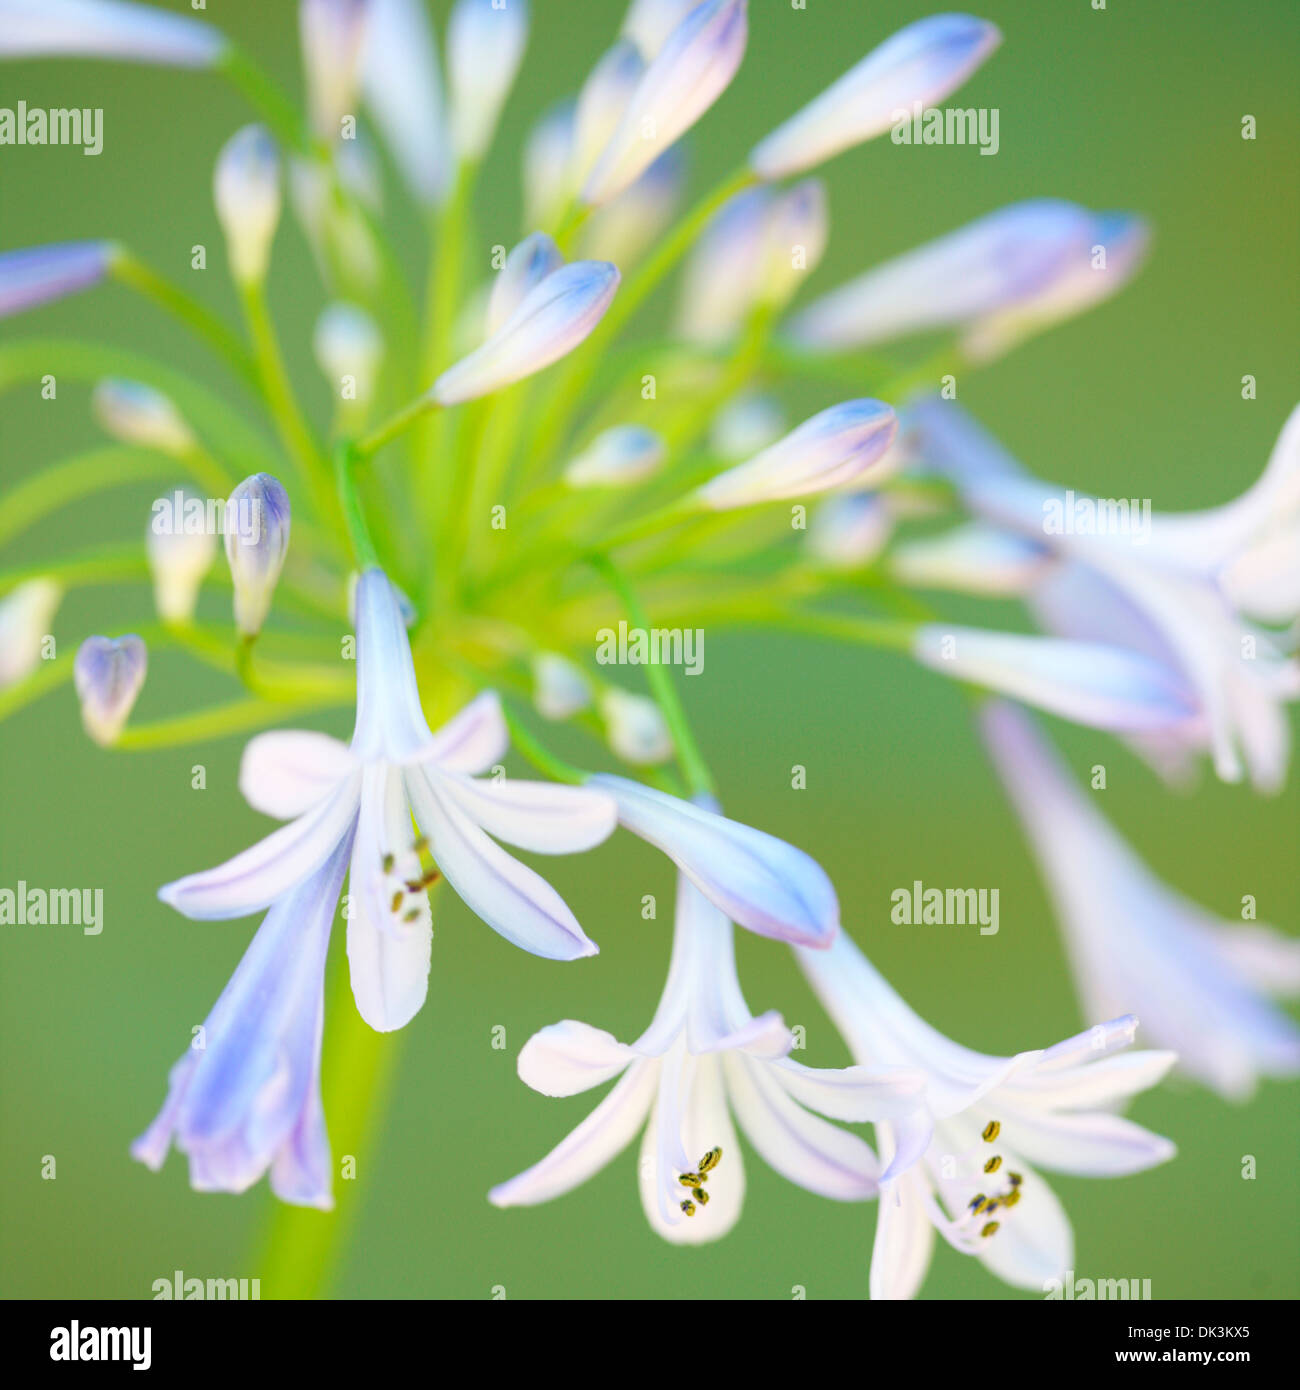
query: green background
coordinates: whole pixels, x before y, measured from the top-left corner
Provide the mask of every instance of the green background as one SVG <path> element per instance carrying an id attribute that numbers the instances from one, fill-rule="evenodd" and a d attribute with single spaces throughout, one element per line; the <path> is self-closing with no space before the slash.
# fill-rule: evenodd
<path id="1" fill-rule="evenodd" d="M 960 104 L 1001 109 L 1001 152 L 871 143 L 827 167 L 833 233 L 814 293 L 882 258 L 1018 198 L 1047 195 L 1144 212 L 1156 228 L 1150 265 L 1119 299 L 962 383 L 962 398 L 1037 472 L 1099 495 L 1151 496 L 1157 508 L 1204 506 L 1236 496 L 1257 474 L 1296 395 L 1300 225 L 1300 12 L 1292 0 L 1114 0 L 1101 12 L 1084 0 L 988 0 L 977 9 L 1003 27 L 1005 45 L 961 93 Z M 108 925 L 95 939 L 59 927 L 1 931 L 0 1293 L 144 1298 L 160 1276 L 254 1276 L 257 1235 L 274 1207 L 264 1184 L 242 1198 L 192 1194 L 178 1154 L 158 1177 L 128 1159 L 127 1147 L 162 1102 L 167 1069 L 235 966 L 255 923 L 189 923 L 155 901 L 158 883 L 228 856 L 267 829 L 234 788 L 240 741 L 152 754 L 107 754 L 83 738 L 67 687 L 0 727 L 0 884 L 103 886 Z M 822 1201 L 776 1178 L 751 1155 L 745 1217 L 723 1243 L 687 1252 L 660 1242 L 641 1217 L 631 1151 L 576 1193 L 537 1209 L 496 1212 L 483 1193 L 544 1153 L 588 1111 L 590 1099 L 545 1100 L 516 1079 L 513 1056 L 537 1026 L 574 1016 L 631 1038 L 649 1021 L 667 961 L 669 923 L 640 920 L 641 893 L 671 893 L 668 863 L 624 834 L 592 855 L 557 862 L 554 877 L 603 954 L 566 968 L 521 954 L 444 901 L 428 1002 L 409 1029 L 389 1119 L 360 1173 L 366 1194 L 336 1290 L 345 1296 L 628 1297 L 863 1297 L 875 1211 Z M 1080 1025 L 1053 920 L 1013 819 L 972 736 L 958 691 L 895 659 L 816 643 L 709 631 L 707 671 L 684 692 L 731 812 L 815 851 L 837 884 L 847 927 L 915 1008 L 953 1037 L 993 1053 L 1048 1044 Z M 202 75 L 78 62 L 0 66 L 0 105 L 103 106 L 106 148 L 95 160 L 74 149 L 0 149 L 0 247 L 113 234 L 233 317 L 209 190 L 214 154 L 248 111 L 218 80 Z M 1076 1226 L 1078 1276 L 1150 1278 L 1155 1296 L 1288 1297 L 1298 1293 L 1295 1091 L 1272 1084 L 1238 1108 L 1177 1079 L 1135 1105 L 1135 1117 L 1179 1142 L 1174 1164 L 1122 1181 L 1054 1180 Z M 1297 927 L 1297 781 L 1273 801 L 1205 779 L 1193 796 L 1173 796 L 1111 739 L 1063 727 L 1059 739 L 1076 768 L 1108 764 L 1105 808 L 1159 872 L 1226 917 L 1249 892 L 1266 920 Z M 692 185 L 706 189 L 761 135 L 893 30 L 933 6 L 753 0 L 749 55 L 732 89 L 691 139 Z M 593 0 L 537 0 L 529 54 L 483 182 L 479 222 L 486 240 L 512 242 L 519 225 L 518 141 L 540 108 L 575 88 L 616 30 L 622 6 Z M 73 332 L 138 347 L 226 383 L 168 321 L 116 289 L 0 324 L 4 337 Z M 69 383 L 52 403 L 23 390 L 0 401 L 0 467 L 5 485 L 97 439 L 84 390 Z M 749 1003 L 807 1027 L 809 1062 L 842 1065 L 847 1055 L 782 947 L 745 935 L 738 952 Z M 139 535 L 152 489 L 144 484 L 69 508 L 8 549 L 4 567 Z M 271 296 L 298 382 L 321 420 L 326 403 L 307 346 L 321 291 L 288 218 L 278 244 Z M 912 882 L 1000 887 L 1001 932 L 892 926 L 889 893 Z M 206 11 L 297 91 L 295 5 L 211 0 Z M 60 643 L 149 618 L 146 589 L 73 594 L 54 624 Z M 151 720 L 213 701 L 212 678 L 166 654 L 155 659 L 136 716 Z M 997 1297 L 1009 1292 L 978 1264 L 940 1247 L 924 1296 Z M 422 262 L 417 221 L 404 206 L 396 216 L 412 268 Z M 215 249 L 207 275 L 187 271 L 195 241 Z M 808 766 L 808 790 L 790 790 L 792 764 Z M 195 762 L 207 765 L 208 790 L 189 789 Z M 1258 400 L 1240 399 L 1242 374 L 1258 378 Z M 1258 118 L 1258 140 L 1239 138 L 1244 113 Z M 40 1179 L 44 1154 L 57 1156 L 57 1180 Z M 505 1025 L 508 1051 L 491 1049 L 493 1026 Z M 1240 1179 L 1244 1154 L 1256 1156 L 1257 1179 Z M 347 733 L 345 713 L 318 725 Z"/>

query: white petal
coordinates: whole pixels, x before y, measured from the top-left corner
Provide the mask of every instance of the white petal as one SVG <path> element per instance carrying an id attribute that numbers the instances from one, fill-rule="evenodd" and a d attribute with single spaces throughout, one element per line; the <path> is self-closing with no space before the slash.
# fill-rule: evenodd
<path id="1" fill-rule="evenodd" d="M 585 1182 L 625 1148 L 645 1121 L 654 1097 L 659 1067 L 653 1062 L 635 1062 L 598 1107 L 547 1156 L 514 1178 L 491 1189 L 488 1199 L 497 1207 L 538 1204 L 569 1191 Z"/>
<path id="2" fill-rule="evenodd" d="M 935 1234 L 925 1200 L 924 1177 L 906 1172 L 902 1177 L 882 1188 L 878 1205 L 877 1224 L 872 1253 L 869 1282 L 870 1297 L 874 1300 L 910 1300 L 919 1291 L 932 1257 Z"/>
<path id="3" fill-rule="evenodd" d="M 586 936 L 559 894 L 541 877 L 504 852 L 439 790 L 424 769 L 410 768 L 406 777 L 407 790 L 418 821 L 429 839 L 434 859 L 449 884 L 477 915 L 508 940 L 534 954 L 551 959 L 569 960 L 595 954 L 598 948 Z"/>
<path id="4" fill-rule="evenodd" d="M 1008 1141 L 1033 1162 L 1060 1172 L 1086 1176 L 1117 1176 L 1139 1172 L 1171 1159 L 1177 1153 L 1174 1143 L 1124 1118 L 1100 1110 L 1081 1114 L 1015 1109 L 991 1100 L 989 1114 L 998 1109 Z"/>
<path id="5" fill-rule="evenodd" d="M 494 691 L 485 691 L 436 732 L 420 757 L 420 761 L 434 762 L 445 771 L 476 775 L 501 762 L 508 750 L 509 737 L 499 698 Z"/>
<path id="6" fill-rule="evenodd" d="M 273 731 L 256 736 L 245 748 L 240 765 L 239 787 L 249 804 L 257 810 L 280 819 L 292 819 L 304 813 L 317 803 L 355 769 L 356 764 L 346 744 L 327 735 L 306 731 Z"/>
<path id="7" fill-rule="evenodd" d="M 472 821 L 493 836 L 519 848 L 542 854 L 565 854 L 586 851 L 605 841 L 617 825 L 617 808 L 611 797 L 592 789 L 530 781 L 478 779 L 450 774 L 440 777 L 438 785 Z"/>
<path id="8" fill-rule="evenodd" d="M 832 1119 L 853 1122 L 889 1120 L 921 1108 L 927 1077 L 918 1070 L 891 1069 L 881 1070 L 860 1066 L 838 1069 L 811 1068 L 788 1059 L 773 1062 L 772 1075 L 797 1102 Z"/>
<path id="9" fill-rule="evenodd" d="M 355 772 L 333 794 L 317 807 L 216 868 L 184 877 L 160 888 L 158 898 L 194 919 L 229 919 L 261 910 L 308 877 L 351 832 L 357 810 L 361 777 Z"/>
<path id="10" fill-rule="evenodd" d="M 981 1239 L 976 1253 L 995 1275 L 1016 1287 L 1045 1292 L 1051 1279 L 1059 1279 L 1073 1266 L 1074 1250 L 1073 1234 L 1068 1217 L 1052 1190 L 1032 1169 L 1014 1160 L 1023 1175 L 1020 1200 L 1010 1212 L 995 1212 L 1001 1226 L 993 1236 Z M 1013 1155 L 1007 1154 L 1007 1164 L 1013 1164 Z"/>
<path id="11" fill-rule="evenodd" d="M 519 1077 L 533 1089 L 545 1095 L 557 1097 L 582 1093 L 606 1082 L 622 1072 L 638 1055 L 633 1049 L 621 1043 L 610 1033 L 573 1020 L 545 1027 L 528 1039 L 519 1055 L 517 1066 Z"/>

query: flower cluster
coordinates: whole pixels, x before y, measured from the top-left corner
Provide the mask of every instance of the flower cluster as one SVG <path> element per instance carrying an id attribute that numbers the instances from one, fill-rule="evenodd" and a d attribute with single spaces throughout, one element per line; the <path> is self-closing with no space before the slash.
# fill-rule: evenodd
<path id="1" fill-rule="evenodd" d="M 526 234 L 481 277 L 472 199 L 530 38 L 527 0 L 457 0 L 441 44 L 420 0 L 301 0 L 302 110 L 208 20 L 117 0 L 0 0 L 0 59 L 68 53 L 213 72 L 245 94 L 260 120 L 232 134 L 217 156 L 212 194 L 244 320 L 240 333 L 121 244 L 100 240 L 0 251 L 0 318 L 113 282 L 181 321 L 265 413 L 256 427 L 220 395 L 153 360 L 102 347 L 59 366 L 94 383 L 91 409 L 113 446 L 34 475 L 6 497 L 5 538 L 75 496 L 145 477 L 177 483 L 154 507 L 144 543 L 123 557 L 75 556 L 0 581 L 0 715 L 71 678 L 88 734 L 102 745 L 156 747 L 356 704 L 351 742 L 304 730 L 258 731 L 244 751 L 238 784 L 252 808 L 286 823 L 225 863 L 166 883 L 158 896 L 190 919 L 265 916 L 133 1154 L 156 1170 L 175 1145 L 196 1189 L 241 1193 L 265 1176 L 283 1202 L 329 1208 L 334 1178 L 321 1073 L 327 949 L 342 896 L 351 1000 L 372 1030 L 402 1029 L 423 1005 L 432 964 L 434 891 L 450 891 L 505 940 L 540 958 L 572 962 L 598 949 L 549 881 L 502 846 L 542 856 L 591 852 L 621 826 L 670 858 L 679 882 L 668 979 L 647 1029 L 630 1043 L 573 1019 L 542 1029 L 520 1051 L 519 1077 L 546 1096 L 613 1088 L 551 1153 L 489 1193 L 496 1207 L 538 1204 L 574 1189 L 642 1134 L 639 1191 L 652 1229 L 678 1244 L 719 1239 L 741 1216 L 745 1169 L 735 1129 L 776 1173 L 833 1201 L 879 1200 L 870 1294 L 910 1298 L 922 1285 L 936 1233 L 1012 1285 L 1038 1289 L 1071 1266 L 1070 1222 L 1038 1169 L 1115 1177 L 1169 1160 L 1174 1146 L 1115 1112 L 1176 1065 L 1229 1098 L 1300 1071 L 1300 1032 L 1266 995 L 1300 990 L 1300 949 L 1272 928 L 1221 923 L 1153 877 L 1071 781 L 1026 706 L 1119 735 L 1173 779 L 1207 753 L 1220 777 L 1277 788 L 1289 761 L 1285 703 L 1300 695 L 1287 627 L 1300 620 L 1300 411 L 1254 488 L 1211 512 L 1152 516 L 1146 537 L 1044 522 L 1078 498 L 1034 479 L 939 387 L 1120 290 L 1140 266 L 1148 237 L 1138 217 L 1038 199 L 1003 208 L 792 309 L 830 234 L 820 164 L 888 130 L 899 109 L 942 102 L 995 52 L 999 31 L 972 15 L 936 14 L 887 37 L 820 95 L 756 143 L 739 170 L 682 215 L 685 136 L 725 96 L 746 55 L 748 0 L 636 0 L 579 92 L 542 115 L 522 152 Z M 664 628 L 763 624 L 891 650 L 973 692 L 978 731 L 1025 825 L 1068 938 L 1089 1029 L 1046 1048 L 995 1058 L 952 1042 L 915 1015 L 847 936 L 831 880 L 805 851 L 729 818 L 666 667 L 648 665 L 646 690 L 626 688 L 587 655 L 605 620 L 649 629 L 649 611 Z M 311 346 L 336 402 L 327 435 L 297 403 L 266 297 L 287 190 L 326 293 Z M 842 1069 L 804 1066 L 780 1012 L 752 1013 L 738 979 L 732 924 L 791 948 L 855 1059 Z M 47 632 L 69 586 L 144 578 L 151 582 L 157 621 L 84 641 L 73 662 L 43 665 Z M 178 720 L 131 724 L 151 648 L 178 649 L 243 688 L 237 700 Z M 422 316 L 380 215 L 389 166 L 429 225 L 432 255 Z M 934 589 L 1022 599 L 1041 630 L 1025 634 L 946 623 L 917 594 Z M 625 340 L 638 310 L 680 268 L 680 297 L 668 341 Z M 589 771 L 555 757 L 531 716 L 581 730 L 617 771 Z M 788 375 L 817 383 L 829 399 L 792 428 L 776 392 Z M 9 374 L 41 375 L 58 345 L 7 348 Z M 925 332 L 943 339 L 938 355 L 917 361 L 896 345 Z M 199 614 L 220 583 L 230 589 L 229 621 Z M 504 777 L 512 744 L 546 779 Z M 941 534 L 905 536 L 914 515 L 950 519 Z M 1141 1028 L 1156 1049 L 1125 1051 Z"/>

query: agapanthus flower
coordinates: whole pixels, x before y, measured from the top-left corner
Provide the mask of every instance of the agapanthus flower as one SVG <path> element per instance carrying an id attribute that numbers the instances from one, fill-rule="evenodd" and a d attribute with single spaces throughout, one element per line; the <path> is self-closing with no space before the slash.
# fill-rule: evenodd
<path id="1" fill-rule="evenodd" d="M 700 1243 L 725 1236 L 740 1215 L 746 1185 L 732 1116 L 763 1159 L 782 1176 L 814 1193 L 841 1201 L 865 1200 L 876 1195 L 880 1168 L 866 1142 L 826 1119 L 855 1122 L 903 1117 L 918 1104 L 924 1081 L 914 1070 L 813 1069 L 789 1058 L 795 1038 L 776 1011 L 753 1016 L 743 997 L 735 967 L 731 923 L 684 875 L 679 881 L 672 955 L 666 987 L 650 1027 L 632 1044 L 621 1044 L 609 1033 L 571 1019 L 544 1029 L 526 1043 L 519 1056 L 518 1073 L 531 1088 L 550 1096 L 573 1096 L 619 1077 L 616 1085 L 580 1126 L 535 1166 L 492 1189 L 489 1199 L 499 1207 L 537 1204 L 572 1190 L 610 1162 L 644 1129 L 638 1173 L 643 1208 L 653 1230 L 674 1243 Z"/>
<path id="2" fill-rule="evenodd" d="M 922 1104 L 909 1115 L 875 1123 L 884 1171 L 870 1275 L 872 1299 L 906 1299 L 917 1294 L 930 1262 L 936 1230 L 957 1251 L 978 1256 L 993 1273 L 1014 1286 L 1041 1291 L 1073 1265 L 1071 1226 L 1058 1199 L 1031 1164 L 1077 1176 L 1112 1177 L 1140 1172 L 1173 1157 L 1173 1143 L 1112 1112 L 1115 1104 L 1157 1084 L 1176 1059 L 1171 1051 L 1122 1052 L 1132 1042 L 1137 1020 L 1121 1016 L 1044 1050 L 999 1057 L 979 1053 L 948 1039 L 912 1011 L 843 932 L 828 951 L 799 951 L 799 963 L 861 1066 L 909 1068 L 925 1077 Z"/>

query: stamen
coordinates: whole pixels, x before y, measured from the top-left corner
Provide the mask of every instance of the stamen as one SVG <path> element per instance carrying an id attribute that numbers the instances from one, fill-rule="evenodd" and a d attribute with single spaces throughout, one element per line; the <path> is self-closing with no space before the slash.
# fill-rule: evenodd
<path id="1" fill-rule="evenodd" d="M 702 1205 L 706 1205 L 709 1200 L 709 1194 L 703 1187 L 697 1187 L 691 1191 L 695 1199 Z"/>
<path id="2" fill-rule="evenodd" d="M 706 1180 L 705 1176 L 699 1173 L 691 1172 L 685 1172 L 679 1176 L 678 1181 L 682 1186 L 693 1189 L 698 1187 Z"/>
<path id="3" fill-rule="evenodd" d="M 385 875 L 391 874 L 395 865 L 395 859 L 392 853 L 385 853 L 382 858 L 382 868 Z"/>
<path id="4" fill-rule="evenodd" d="M 1021 1198 L 1021 1191 L 1017 1188 L 1013 1188 L 1009 1193 L 1005 1194 L 1001 1200 L 1003 1205 L 1008 1208 L 1012 1207 L 1018 1203 Z"/>
<path id="5" fill-rule="evenodd" d="M 395 914 L 399 909 L 402 903 L 404 896 L 402 891 L 398 890 L 393 895 L 390 905 L 390 912 Z"/>
<path id="6" fill-rule="evenodd" d="M 688 1199 L 682 1201 L 680 1205 L 682 1210 L 686 1216 L 690 1217 L 694 1215 L 696 1210 L 695 1204 Z"/>
<path id="7" fill-rule="evenodd" d="M 982 1193 L 978 1193 L 971 1200 L 968 1205 L 971 1212 L 977 1214 L 981 1211 L 986 1200 L 986 1196 Z"/>
<path id="8" fill-rule="evenodd" d="M 994 1155 L 984 1164 L 983 1169 L 985 1173 L 994 1173 L 999 1169 L 1002 1163 L 1002 1159 L 1000 1155 Z"/>
<path id="9" fill-rule="evenodd" d="M 720 1147 L 714 1147 L 709 1150 L 699 1162 L 698 1168 L 701 1173 L 708 1173 L 717 1166 L 721 1159 L 723 1151 Z"/>
<path id="10" fill-rule="evenodd" d="M 408 924 L 413 923 L 419 919 L 420 915 L 420 911 L 418 906 L 410 909 L 403 915 L 402 921 Z"/>
<path id="11" fill-rule="evenodd" d="M 997 1221 L 989 1221 L 981 1230 L 981 1236 L 986 1238 L 992 1236 L 999 1229 L 1000 1223 Z"/>
<path id="12" fill-rule="evenodd" d="M 981 1136 L 984 1141 L 988 1143 L 994 1142 L 997 1138 L 1000 1132 L 1001 1128 L 1000 1122 L 996 1120 L 991 1120 L 983 1130 Z"/>
<path id="13" fill-rule="evenodd" d="M 1008 1179 L 1013 1189 L 1019 1187 L 1023 1181 L 1023 1175 L 1013 1171 L 1008 1171 Z"/>

